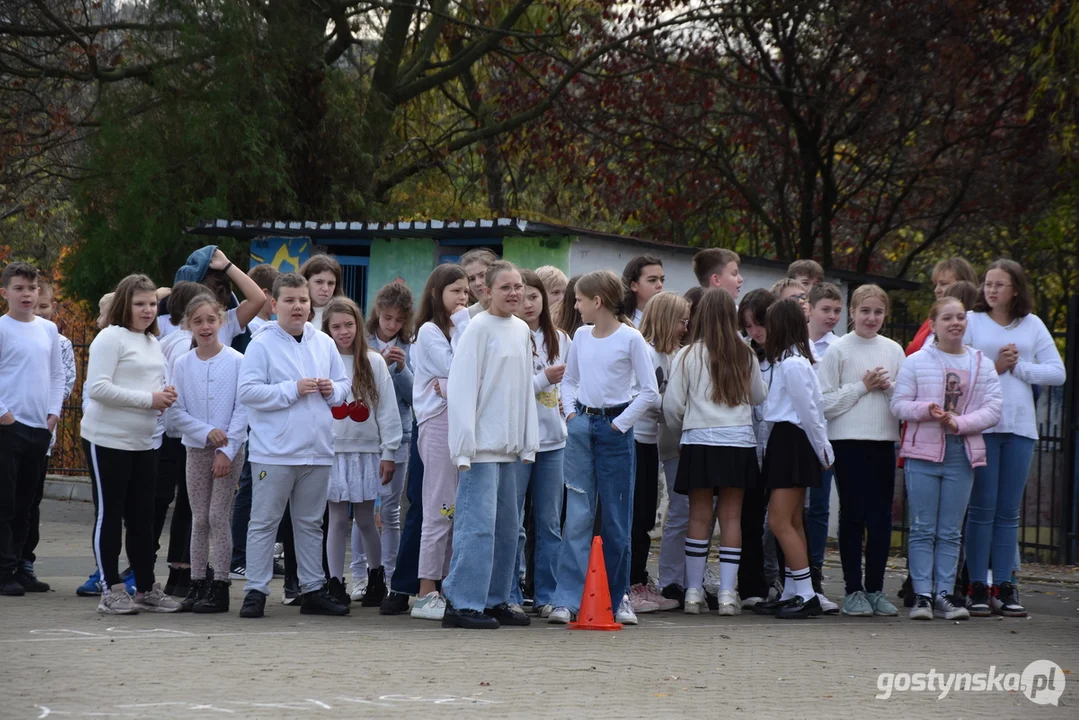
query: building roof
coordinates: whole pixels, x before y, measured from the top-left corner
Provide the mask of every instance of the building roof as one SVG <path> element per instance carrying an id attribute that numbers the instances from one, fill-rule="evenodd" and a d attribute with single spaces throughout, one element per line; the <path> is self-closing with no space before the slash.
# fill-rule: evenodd
<path id="1" fill-rule="evenodd" d="M 367 239 L 388 239 L 426 237 L 436 240 L 477 240 L 519 237 L 571 236 L 596 238 L 670 252 L 693 254 L 699 251 L 699 247 L 668 243 L 565 225 L 514 218 L 492 218 L 471 220 L 425 220 L 382 223 L 365 221 L 334 221 L 204 220 L 185 230 L 189 234 L 250 240 L 261 237 L 306 237 L 317 243 L 332 244 L 332 240 Z M 854 284 L 875 283 L 888 290 L 911 290 L 920 288 L 920 284 L 904 279 L 860 273 L 839 269 L 829 269 L 826 275 Z M 742 263 L 784 270 L 788 264 L 778 260 L 747 256 L 741 256 Z"/>

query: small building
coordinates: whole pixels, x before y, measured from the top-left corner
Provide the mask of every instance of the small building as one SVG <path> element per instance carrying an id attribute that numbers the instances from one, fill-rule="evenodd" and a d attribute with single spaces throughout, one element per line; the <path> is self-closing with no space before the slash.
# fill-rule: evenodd
<path id="1" fill-rule="evenodd" d="M 629 260 L 641 254 L 657 255 L 664 263 L 667 290 L 682 292 L 697 284 L 690 262 L 700 248 L 649 241 L 627 236 L 517 218 L 500 218 L 459 221 L 428 220 L 387 223 L 344 221 L 328 222 L 215 220 L 202 222 L 186 232 L 207 237 L 228 237 L 250 242 L 252 264 L 267 262 L 284 271 L 297 269 L 313 252 L 333 253 L 342 265 L 344 292 L 366 309 L 374 295 L 384 284 L 400 279 L 418 293 L 435 265 L 455 262 L 467 250 L 484 246 L 521 267 L 534 268 L 549 264 L 559 268 L 569 276 L 607 268 L 619 274 Z M 743 256 L 741 269 L 745 282 L 743 292 L 771 285 L 786 275 L 786 262 Z M 909 281 L 836 270 L 827 273 L 828 279 L 840 286 L 845 299 L 852 288 L 872 281 L 887 290 L 916 289 L 918 285 Z"/>

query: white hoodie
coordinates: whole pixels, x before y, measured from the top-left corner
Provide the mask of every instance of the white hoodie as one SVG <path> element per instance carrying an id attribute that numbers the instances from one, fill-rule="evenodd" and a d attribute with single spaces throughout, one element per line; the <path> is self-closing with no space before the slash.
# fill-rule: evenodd
<path id="1" fill-rule="evenodd" d="M 559 344 L 558 356 L 552 360 L 548 357 L 543 330 L 539 329 L 531 332 L 534 344 L 533 367 L 533 382 L 536 401 L 539 427 L 540 453 L 564 448 L 567 440 L 567 428 L 563 409 L 559 408 L 560 386 L 549 382 L 545 371 L 552 366 L 565 365 L 571 345 L 571 338 L 563 331 L 556 329 Z"/>
<path id="2" fill-rule="evenodd" d="M 533 462 L 539 447 L 539 434 L 533 375 L 532 337 L 527 325 L 517 317 L 500 318 L 483 312 L 469 322 L 455 350 L 450 372 L 447 397 L 450 453 L 459 469 L 468 470 L 473 462 L 483 463 Z"/>
<path id="3" fill-rule="evenodd" d="M 239 382 L 239 398 L 248 409 L 250 462 L 263 464 L 296 466 L 307 465 L 332 465 L 334 452 L 333 419 L 330 408 L 344 403 L 349 391 L 349 381 L 340 355 L 333 340 L 309 323 L 305 323 L 302 342 L 288 334 L 276 321 L 263 327 L 249 345 L 242 361 Z M 335 386 L 329 399 L 316 392 L 300 398 L 296 381 L 306 378 L 329 378 Z"/>
<path id="4" fill-rule="evenodd" d="M 379 396 L 377 406 L 370 408 L 370 416 L 364 422 L 357 422 L 348 417 L 334 421 L 334 453 L 379 453 L 382 460 L 393 461 L 395 454 L 401 443 L 402 429 L 394 387 L 386 362 L 380 353 L 368 350 L 367 361 L 371 366 Z M 349 384 L 347 403 L 355 400 L 351 387 L 353 376 L 353 355 L 341 356 Z"/>

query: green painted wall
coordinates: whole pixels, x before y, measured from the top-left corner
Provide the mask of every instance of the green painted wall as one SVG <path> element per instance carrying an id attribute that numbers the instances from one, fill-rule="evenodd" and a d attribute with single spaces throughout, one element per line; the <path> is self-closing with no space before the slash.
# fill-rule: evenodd
<path id="1" fill-rule="evenodd" d="M 418 306 L 418 298 L 435 264 L 435 245 L 433 239 L 423 238 L 390 239 L 374 239 L 370 247 L 370 263 L 368 269 L 368 281 L 365 311 L 371 307 L 374 297 L 383 286 L 399 277 L 403 279 L 416 297 Z"/>
<path id="2" fill-rule="evenodd" d="M 551 236 L 549 237 L 508 237 L 503 239 L 503 257 L 517 266 L 530 269 L 534 269 L 546 265 L 553 265 L 569 275 L 569 259 L 572 237 L 566 236 Z"/>

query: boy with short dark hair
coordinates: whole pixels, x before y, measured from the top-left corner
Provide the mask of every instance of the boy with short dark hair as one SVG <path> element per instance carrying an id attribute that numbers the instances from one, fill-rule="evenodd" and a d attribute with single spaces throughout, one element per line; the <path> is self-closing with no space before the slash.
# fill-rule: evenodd
<path id="1" fill-rule="evenodd" d="M 692 259 L 692 268 L 701 288 L 718 287 L 728 292 L 737 301 L 743 281 L 740 271 L 740 257 L 733 251 L 721 248 L 710 248 L 697 252 Z"/>
<path id="2" fill-rule="evenodd" d="M 824 271 L 822 265 L 811 259 L 799 259 L 791 263 L 788 268 L 787 277 L 795 280 L 799 282 L 807 293 L 824 281 Z"/>
<path id="3" fill-rule="evenodd" d="M 249 409 L 249 454 L 253 477 L 251 516 L 248 529 L 245 598 L 239 616 L 247 618 L 262 617 L 273 573 L 273 551 L 277 530 L 288 503 L 294 532 L 303 614 L 346 615 L 350 611 L 328 593 L 322 559 L 322 521 L 326 506 L 329 475 L 334 456 L 333 416 L 330 409 L 345 402 L 351 385 L 335 341 L 306 321 L 311 316 L 311 300 L 306 279 L 295 273 L 283 273 L 274 281 L 272 309 L 278 321 L 266 325 L 250 344 L 242 362 L 239 381 L 239 399 Z"/>
<path id="4" fill-rule="evenodd" d="M 52 322 L 39 318 L 34 314 L 39 294 L 39 273 L 33 266 L 22 262 L 12 262 L 0 274 L 0 293 L 7 302 L 9 311 L 0 318 L 0 596 L 23 596 L 29 583 L 34 591 L 42 591 L 26 575 L 20 561 L 23 547 L 27 539 L 29 514 L 50 443 L 61 412 L 65 382 L 65 376 L 57 328 Z"/>
<path id="5" fill-rule="evenodd" d="M 810 315 L 808 328 L 811 345 L 818 359 L 822 358 L 829 346 L 839 338 L 833 332 L 841 317 L 843 306 L 843 298 L 838 287 L 830 283 L 820 283 L 813 287 L 809 293 L 808 300 Z"/>

